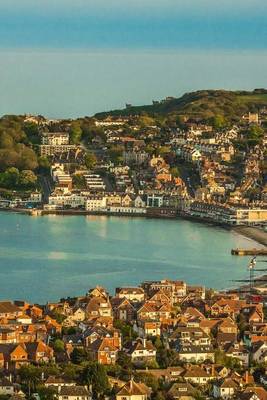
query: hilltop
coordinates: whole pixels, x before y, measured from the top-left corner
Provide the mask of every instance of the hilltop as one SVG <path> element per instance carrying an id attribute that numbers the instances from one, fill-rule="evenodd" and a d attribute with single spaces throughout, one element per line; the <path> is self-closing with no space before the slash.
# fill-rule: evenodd
<path id="1" fill-rule="evenodd" d="M 129 106 L 124 109 L 98 113 L 94 117 L 99 118 L 140 115 L 144 113 L 153 116 L 162 116 L 175 115 L 183 117 L 193 118 L 208 119 L 216 115 L 221 115 L 230 121 L 239 120 L 241 116 L 251 111 L 256 111 L 260 108 L 267 106 L 267 89 L 256 89 L 253 91 L 237 91 L 215 90 L 202 90 L 185 94 L 178 98 L 168 98 L 159 102 L 155 102 L 151 105 L 137 106 Z"/>

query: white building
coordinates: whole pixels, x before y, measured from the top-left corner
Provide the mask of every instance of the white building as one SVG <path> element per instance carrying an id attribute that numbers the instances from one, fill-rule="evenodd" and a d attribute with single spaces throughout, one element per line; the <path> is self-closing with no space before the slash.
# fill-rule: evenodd
<path id="1" fill-rule="evenodd" d="M 106 202 L 106 197 L 102 196 L 93 196 L 87 198 L 85 203 L 85 207 L 86 211 L 102 211 L 106 210 L 106 206 L 107 200 Z"/>
<path id="2" fill-rule="evenodd" d="M 106 187 L 106 186 L 101 176 L 97 174 L 86 174 L 88 175 L 84 175 L 84 177 L 86 184 L 87 188 L 91 190 L 100 190 L 104 191 Z"/>
<path id="3" fill-rule="evenodd" d="M 51 145 L 55 146 L 62 145 L 68 145 L 69 143 L 69 133 L 63 132 L 43 132 L 42 135 L 41 141 L 43 145 Z"/>
<path id="4" fill-rule="evenodd" d="M 77 208 L 84 207 L 85 205 L 85 197 L 79 194 L 73 193 L 64 193 L 61 191 L 60 191 L 52 193 L 49 197 L 49 203 L 48 201 L 49 206 L 64 207 Z M 47 207 L 50 208 L 52 207 Z"/>

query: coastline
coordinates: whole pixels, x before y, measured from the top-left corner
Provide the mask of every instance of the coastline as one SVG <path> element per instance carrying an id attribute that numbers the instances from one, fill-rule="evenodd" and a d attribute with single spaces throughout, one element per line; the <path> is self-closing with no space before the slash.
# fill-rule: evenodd
<path id="1" fill-rule="evenodd" d="M 256 227 L 244 226 L 240 226 L 242 225 L 238 226 L 232 227 L 230 229 L 237 233 L 253 240 L 257 242 L 265 247 L 267 247 L 267 232 L 262 229 Z"/>
<path id="2" fill-rule="evenodd" d="M 197 217 L 191 216 L 187 214 L 185 215 L 181 213 L 175 215 L 165 214 L 148 214 L 138 213 L 134 214 L 126 213 L 89 212 L 84 210 L 55 210 L 51 211 L 45 210 L 37 210 L 34 214 L 34 210 L 17 208 L 12 209 L 8 208 L 0 208 L 0 211 L 17 213 L 24 214 L 31 216 L 57 215 L 66 216 L 75 216 L 79 215 L 84 216 L 88 215 L 99 216 L 109 216 L 143 218 L 151 219 L 166 219 L 170 220 L 181 219 L 189 220 L 193 222 L 204 223 L 202 224 L 220 227 L 227 230 L 235 232 L 238 234 L 250 239 L 267 248 L 267 232 L 257 227 L 248 226 L 242 225 L 236 226 L 232 226 L 219 223 L 215 221 Z"/>

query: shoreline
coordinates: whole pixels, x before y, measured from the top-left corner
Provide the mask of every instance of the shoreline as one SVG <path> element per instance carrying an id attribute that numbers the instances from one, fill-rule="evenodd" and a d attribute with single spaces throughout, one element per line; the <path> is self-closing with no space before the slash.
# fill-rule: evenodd
<path id="1" fill-rule="evenodd" d="M 8 208 L 0 208 L 0 211 L 29 215 L 30 216 L 43 216 L 48 215 L 71 216 L 109 216 L 137 218 L 158 219 L 176 220 L 181 219 L 221 228 L 234 232 L 242 236 L 252 240 L 263 246 L 264 248 L 267 247 L 267 232 L 262 229 L 257 227 L 241 225 L 237 226 L 233 226 L 219 223 L 215 221 L 188 215 L 181 213 L 174 214 L 170 214 L 148 213 L 150 214 L 138 213 L 133 214 L 127 213 L 121 213 L 99 212 L 91 212 L 83 210 L 35 210 L 36 215 L 32 209 L 20 209 L 16 208 L 12 209 Z"/>
<path id="2" fill-rule="evenodd" d="M 262 229 L 256 227 L 248 226 L 236 226 L 231 228 L 231 230 L 241 235 L 253 240 L 262 245 L 265 247 L 267 247 L 267 232 Z"/>

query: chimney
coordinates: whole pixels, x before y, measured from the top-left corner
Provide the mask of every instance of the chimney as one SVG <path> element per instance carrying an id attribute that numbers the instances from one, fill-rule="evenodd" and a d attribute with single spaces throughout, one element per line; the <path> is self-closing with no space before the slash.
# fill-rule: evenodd
<path id="1" fill-rule="evenodd" d="M 246 370 L 245 375 L 245 384 L 248 384 L 249 382 L 249 374 L 248 370 Z"/>

